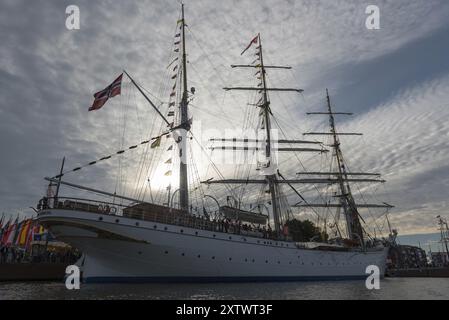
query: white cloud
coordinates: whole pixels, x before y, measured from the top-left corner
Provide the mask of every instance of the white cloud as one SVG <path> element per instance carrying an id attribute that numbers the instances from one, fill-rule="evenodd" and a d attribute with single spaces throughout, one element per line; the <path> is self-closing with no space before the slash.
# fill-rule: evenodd
<path id="1" fill-rule="evenodd" d="M 1 112 L 0 147 L 10 152 L 0 159 L 2 166 L 2 204 L 3 208 L 18 207 L 34 203 L 45 187 L 40 177 L 56 172 L 60 157 L 68 156 L 68 167 L 84 163 L 117 150 L 122 138 L 121 122 L 126 110 L 121 108 L 134 93 L 124 94 L 98 113 L 86 113 L 94 91 L 104 88 L 125 67 L 153 93 L 163 98 L 167 92 L 159 89 L 163 83 L 179 7 L 177 2 L 157 1 L 131 2 L 106 0 L 102 1 L 75 1 L 81 9 L 81 31 L 69 31 L 65 29 L 63 2 L 34 1 L 3 1 L 0 19 Z M 241 96 L 224 96 L 221 86 L 253 81 L 251 74 L 229 70 L 230 63 L 247 62 L 251 58 L 238 56 L 242 49 L 256 32 L 261 32 L 267 61 L 295 66 L 295 72 L 287 75 L 270 72 L 270 80 L 278 85 L 320 83 L 328 76 L 327 70 L 349 62 L 363 62 L 392 52 L 415 40 L 425 37 L 446 24 L 449 8 L 446 1 L 278 1 L 227 1 L 191 0 L 186 5 L 187 22 L 193 33 L 188 33 L 190 79 L 197 88 L 195 119 L 214 126 L 235 123 L 240 126 L 245 106 Z M 447 113 L 444 109 L 443 91 L 448 88 L 445 78 L 403 93 L 389 103 L 379 107 L 350 124 L 364 130 L 368 147 L 348 157 L 365 168 L 386 172 L 393 188 L 399 190 L 406 183 L 415 189 L 420 185 L 412 178 L 445 165 L 448 146 Z M 125 145 L 131 145 L 152 134 L 145 131 L 154 119 L 145 102 L 138 99 L 138 108 L 129 113 Z M 113 185 L 115 163 L 81 174 L 81 179 L 90 183 Z M 365 30 L 365 7 L 369 4 L 378 4 L 381 10 L 381 31 Z M 278 112 L 296 108 L 297 98 L 288 96 L 276 102 Z M 288 121 L 293 122 L 298 137 L 303 124 L 298 129 L 296 113 L 289 113 Z M 422 204 L 406 200 L 397 206 L 411 208 Z M 307 101 L 317 100 L 317 93 L 306 94 Z M 414 199 L 405 192 L 397 195 L 399 199 Z M 427 114 L 422 111 L 423 106 L 432 106 Z M 142 155 L 138 152 L 131 161 L 138 161 Z M 396 141 L 389 135 L 392 131 L 399 137 Z M 432 206 L 433 201 L 440 203 L 438 199 L 432 199 L 425 206 Z M 424 190 L 415 190 L 416 194 L 422 194 Z M 131 177 L 136 173 L 128 168 Z"/>

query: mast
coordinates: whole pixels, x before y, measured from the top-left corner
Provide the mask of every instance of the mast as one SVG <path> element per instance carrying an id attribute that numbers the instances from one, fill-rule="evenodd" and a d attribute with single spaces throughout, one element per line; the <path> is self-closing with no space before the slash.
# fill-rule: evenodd
<path id="1" fill-rule="evenodd" d="M 364 242 L 363 233 L 357 208 L 351 192 L 350 186 L 347 182 L 345 185 L 345 180 L 348 176 L 341 149 L 335 126 L 335 120 L 332 111 L 328 89 L 326 89 L 327 101 L 331 131 L 333 139 L 335 153 L 338 169 L 338 176 L 341 195 L 340 199 L 347 222 L 348 235 L 352 239 L 356 238 L 353 236 L 358 236 L 362 246 Z"/>
<path id="2" fill-rule="evenodd" d="M 183 87 L 183 92 L 180 106 L 181 120 L 180 129 L 182 133 L 180 137 L 181 141 L 179 143 L 180 170 L 179 183 L 180 205 L 181 210 L 189 211 L 189 200 L 188 196 L 189 194 L 187 160 L 187 133 L 190 129 L 190 125 L 188 117 L 188 104 L 187 69 L 186 51 L 185 30 L 184 8 L 184 4 L 182 4 L 182 17 L 181 21 L 182 25 L 182 65 Z"/>
<path id="3" fill-rule="evenodd" d="M 338 179 L 327 179 L 333 182 L 337 182 L 340 190 L 340 194 L 333 197 L 339 198 L 339 204 L 333 204 L 329 203 L 321 204 L 316 204 L 296 205 L 302 207 L 342 208 L 344 212 L 346 220 L 347 233 L 348 237 L 352 240 L 360 241 L 360 245 L 364 248 L 364 230 L 360 222 L 365 222 L 358 212 L 358 208 L 384 208 L 389 209 L 395 207 L 387 203 L 377 204 L 356 204 L 350 186 L 350 182 L 384 183 L 386 181 L 378 178 L 373 179 L 361 178 L 362 179 L 347 178 L 353 176 L 370 176 L 379 177 L 381 174 L 374 173 L 358 172 L 352 173 L 347 170 L 340 145 L 339 136 L 361 136 L 361 133 L 347 133 L 337 132 L 335 124 L 335 115 L 342 115 L 349 116 L 353 113 L 343 112 L 333 112 L 331 104 L 328 89 L 326 89 L 327 105 L 327 112 L 308 112 L 307 115 L 329 115 L 330 132 L 312 132 L 304 133 L 304 135 L 317 135 L 332 136 L 333 144 L 331 146 L 334 150 L 334 154 L 337 164 L 337 172 L 328 172 L 320 173 L 314 172 L 302 173 L 298 173 L 299 175 L 304 174 L 310 174 L 336 176 Z M 389 229 L 391 230 L 390 224 Z"/>
<path id="4" fill-rule="evenodd" d="M 440 225 L 440 230 L 442 246 L 444 244 L 448 258 L 449 260 L 449 250 L 448 243 L 449 233 L 449 229 L 447 223 L 447 221 L 440 216 L 437 216 L 439 227 Z"/>
<path id="5" fill-rule="evenodd" d="M 323 148 L 319 149 L 307 148 L 272 148 L 271 125 L 271 116 L 270 101 L 268 95 L 268 91 L 289 92 L 293 92 L 300 93 L 304 90 L 293 88 L 273 88 L 267 87 L 266 76 L 266 69 L 291 69 L 291 67 L 285 66 L 264 66 L 263 53 L 260 32 L 251 42 L 247 48 L 243 51 L 241 55 L 249 49 L 252 44 L 258 44 L 256 56 L 258 55 L 258 63 L 254 65 L 254 63 L 249 65 L 231 65 L 232 68 L 253 68 L 258 69 L 256 75 L 260 73 L 261 83 L 256 87 L 228 87 L 222 88 L 227 91 L 234 90 L 256 91 L 262 93 L 262 100 L 255 106 L 261 109 L 260 117 L 263 124 L 266 136 L 265 139 L 265 156 L 267 163 L 267 167 L 273 166 L 272 151 L 288 151 L 293 152 L 297 151 L 312 152 L 324 152 Z M 231 180 L 213 181 L 210 179 L 201 183 L 237 183 L 268 184 L 271 200 L 274 228 L 275 233 L 279 238 L 281 229 L 280 208 L 280 204 L 278 184 L 286 182 L 283 180 L 278 180 L 275 170 L 265 175 L 264 179 L 256 180 Z M 310 141 L 290 140 L 277 140 L 278 143 L 316 143 Z M 248 139 L 232 139 L 236 142 L 250 142 Z M 247 148 L 234 147 L 232 151 L 243 150 L 247 150 Z M 222 147 L 223 150 L 227 150 L 227 147 Z M 224 142 L 227 139 L 219 139 Z M 251 142 L 259 142 L 257 139 Z M 260 150 L 257 146 L 254 150 Z"/>
<path id="6" fill-rule="evenodd" d="M 180 164 L 179 171 L 179 187 L 180 209 L 185 211 L 189 211 L 189 190 L 188 179 L 187 156 L 187 134 L 191 128 L 191 124 L 188 117 L 188 106 L 189 100 L 187 74 L 187 57 L 186 50 L 185 31 L 184 4 L 181 4 L 182 14 L 181 19 L 177 22 L 181 24 L 182 48 L 182 86 L 183 86 L 181 102 L 179 107 L 180 115 L 180 122 L 175 128 L 171 122 L 165 117 L 151 100 L 136 83 L 126 71 L 124 71 L 131 81 L 164 121 L 170 128 L 169 132 L 177 131 L 181 134 L 174 135 L 179 151 Z"/>
<path id="7" fill-rule="evenodd" d="M 269 162 L 269 166 L 273 165 L 271 154 L 271 135 L 270 102 L 268 98 L 267 90 L 266 77 L 266 73 L 263 60 L 263 53 L 261 40 L 260 33 L 258 34 L 259 48 L 260 66 L 262 82 L 263 94 L 263 103 L 261 107 L 263 111 L 264 123 L 265 128 L 266 132 L 266 157 Z M 276 174 L 272 174 L 267 176 L 266 177 L 269 187 L 271 198 L 273 219 L 274 223 L 274 229 L 277 236 L 280 236 L 280 231 L 279 200 L 277 186 L 277 179 Z"/>
<path id="8" fill-rule="evenodd" d="M 303 135 L 332 135 L 334 142 L 332 146 L 337 156 L 338 171 L 325 173 L 317 172 L 302 172 L 297 175 L 328 175 L 333 177 L 325 178 L 316 177 L 301 179 L 286 179 L 278 172 L 267 172 L 264 179 L 226 179 L 216 180 L 212 178 L 200 182 L 206 184 L 268 184 L 271 200 L 276 235 L 280 236 L 281 218 L 281 203 L 279 186 L 285 184 L 294 189 L 291 184 L 338 184 L 341 192 L 338 204 L 316 204 L 294 205 L 293 207 L 326 207 L 344 208 L 347 222 L 349 238 L 359 240 L 362 247 L 364 246 L 363 231 L 360 220 L 364 222 L 357 210 L 357 206 L 351 193 L 349 182 L 382 183 L 386 181 L 378 178 L 380 174 L 359 172 L 351 173 L 346 170 L 338 139 L 338 135 L 362 135 L 358 133 L 337 133 L 335 128 L 334 115 L 352 115 L 352 113 L 332 112 L 329 95 L 327 93 L 328 103 L 328 112 L 315 112 L 306 114 L 330 115 L 331 132 L 319 133 L 307 133 Z M 232 68 L 254 68 L 259 70 L 256 74 L 260 74 L 261 83 L 255 87 L 223 87 L 227 91 L 233 90 L 244 91 L 257 91 L 263 95 L 261 101 L 255 104 L 247 104 L 261 108 L 260 116 L 263 122 L 266 133 L 265 155 L 267 160 L 268 166 L 272 165 L 272 151 L 307 152 L 328 152 L 323 148 L 319 149 L 309 148 L 286 148 L 282 147 L 272 148 L 271 125 L 272 114 L 268 92 L 273 91 L 302 93 L 303 89 L 289 88 L 279 88 L 267 87 L 266 76 L 266 69 L 292 69 L 287 66 L 265 66 L 263 60 L 263 53 L 260 34 L 258 34 L 241 54 L 245 53 L 253 44 L 259 44 L 257 54 L 259 58 L 250 65 L 231 65 Z M 259 151 L 259 147 L 237 146 L 224 146 L 213 146 L 209 149 L 240 151 L 250 150 Z M 259 142 L 259 139 L 246 139 L 241 137 L 230 139 L 210 139 L 210 141 L 233 142 L 238 143 Z M 363 204 L 359 206 L 365 208 L 393 208 L 388 203 L 381 204 Z M 295 140 L 276 140 L 278 144 L 289 143 L 318 143 L 313 141 Z M 374 180 L 363 176 L 374 176 Z M 353 176 L 362 176 L 362 178 L 353 178 Z M 282 179 L 277 179 L 278 174 Z M 295 192 L 301 197 L 299 193 Z"/>
<path id="9" fill-rule="evenodd" d="M 62 162 L 61 166 L 58 180 L 55 194 L 54 198 L 54 202 L 57 203 L 58 201 L 59 192 L 61 183 L 62 175 L 64 168 L 65 161 L 65 157 L 64 156 Z M 50 183 L 51 185 L 51 182 Z"/>
<path id="10" fill-rule="evenodd" d="M 347 170 L 344 161 L 343 155 L 340 146 L 339 135 L 363 135 L 359 133 L 343 133 L 337 132 L 335 125 L 335 120 L 334 115 L 352 115 L 352 113 L 342 112 L 333 112 L 330 100 L 328 89 L 326 89 L 327 105 L 327 112 L 311 112 L 306 114 L 311 115 L 329 115 L 330 133 L 317 133 L 313 132 L 303 134 L 306 135 L 331 135 L 334 143 L 330 146 L 334 148 L 334 155 L 336 159 L 338 169 L 336 173 L 330 173 L 337 176 L 338 183 L 340 190 L 340 195 L 338 195 L 340 202 L 339 207 L 343 208 L 346 220 L 347 232 L 350 239 L 360 241 L 360 245 L 364 247 L 364 240 L 363 229 L 360 221 L 361 217 L 358 210 L 350 188 L 349 182 L 357 179 L 347 179 L 351 175 Z M 383 180 L 373 179 L 373 181 L 368 181 L 371 179 L 360 179 L 360 182 L 364 181 L 369 182 L 386 182 Z M 363 173 L 358 173 L 358 175 L 373 175 L 375 174 Z M 393 206 L 385 204 L 388 208 Z M 372 204 L 368 207 L 374 207 Z M 381 208 L 385 206 L 377 206 Z"/>

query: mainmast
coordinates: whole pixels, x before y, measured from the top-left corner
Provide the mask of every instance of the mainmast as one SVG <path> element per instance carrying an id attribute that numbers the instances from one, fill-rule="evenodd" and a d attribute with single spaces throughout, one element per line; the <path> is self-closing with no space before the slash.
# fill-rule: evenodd
<path id="1" fill-rule="evenodd" d="M 287 148 L 283 147 L 279 148 L 273 148 L 271 143 L 275 142 L 279 144 L 290 144 L 317 143 L 312 141 L 294 140 L 281 140 L 273 141 L 271 122 L 272 115 L 268 93 L 269 91 L 286 92 L 295 92 L 300 93 L 304 90 L 293 88 L 272 88 L 267 86 L 266 75 L 266 69 L 291 69 L 291 67 L 285 66 L 265 66 L 263 59 L 263 53 L 260 33 L 251 42 L 247 48 L 242 53 L 242 54 L 250 48 L 252 44 L 258 44 L 256 55 L 258 57 L 256 64 L 244 65 L 231 65 L 232 68 L 254 68 L 258 70 L 256 75 L 260 74 L 261 83 L 256 87 L 225 87 L 224 90 L 235 90 L 256 91 L 262 93 L 262 98 L 255 106 L 261 109 L 260 115 L 265 133 L 264 143 L 265 143 L 265 162 L 264 166 L 268 169 L 261 174 L 265 175 L 264 179 L 250 179 L 242 180 L 238 179 L 224 180 L 214 180 L 210 179 L 204 182 L 208 184 L 222 183 L 227 184 L 239 183 L 248 184 L 263 184 L 268 185 L 271 198 L 272 213 L 274 225 L 274 232 L 279 237 L 281 233 L 281 210 L 279 184 L 289 183 L 291 180 L 278 180 L 273 159 L 273 151 L 280 152 L 295 152 L 299 151 L 310 152 L 324 152 L 327 150 L 310 148 Z M 231 147 L 223 146 L 216 149 L 229 150 L 253 150 L 258 151 L 259 147 Z M 258 140 L 254 141 L 250 139 L 237 139 L 231 139 L 236 142 L 259 142 Z M 227 139 L 221 139 L 224 143 Z M 213 141 L 217 139 L 210 139 Z"/>
<path id="2" fill-rule="evenodd" d="M 182 16 L 181 20 L 182 36 L 182 66 L 183 88 L 182 98 L 180 106 L 181 121 L 180 128 L 181 134 L 178 139 L 182 139 L 178 143 L 179 148 L 180 166 L 179 186 L 180 202 L 180 206 L 181 210 L 189 211 L 189 192 L 188 179 L 187 156 L 187 133 L 190 129 L 191 126 L 188 117 L 188 101 L 187 66 L 186 44 L 185 37 L 185 31 L 184 4 L 182 4 Z"/>

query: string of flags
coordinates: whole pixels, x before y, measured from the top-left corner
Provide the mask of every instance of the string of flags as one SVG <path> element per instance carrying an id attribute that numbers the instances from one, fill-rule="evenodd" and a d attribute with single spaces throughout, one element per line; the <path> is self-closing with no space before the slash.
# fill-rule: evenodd
<path id="1" fill-rule="evenodd" d="M 11 218 L 6 222 L 3 215 L 0 221 L 0 245 L 8 247 L 22 247 L 26 249 L 30 246 L 33 241 L 38 241 L 42 239 L 44 235 L 48 235 L 48 231 L 45 228 L 38 224 L 36 220 L 32 219 L 25 219 L 19 222 L 19 220 L 17 217 L 13 222 Z"/>
<path id="2" fill-rule="evenodd" d="M 257 36 L 253 38 L 247 46 L 242 52 L 241 55 L 242 55 L 254 45 L 256 45 L 255 49 L 256 49 L 255 55 L 256 59 L 251 63 L 255 68 L 259 68 L 254 75 L 260 82 L 257 85 L 258 89 L 263 87 L 263 78 L 261 66 L 261 53 L 260 34 L 257 35 Z M 259 102 L 255 104 L 258 106 L 259 105 L 261 100 L 259 100 Z M 260 90 L 258 92 L 259 94 L 263 92 L 264 91 Z"/>
<path id="3" fill-rule="evenodd" d="M 168 109 L 167 113 L 167 117 L 175 117 L 175 112 L 173 108 L 176 106 L 176 99 L 177 95 L 176 92 L 178 80 L 182 71 L 179 67 L 180 56 L 179 55 L 173 59 L 171 63 L 167 67 L 167 69 L 171 68 L 172 72 L 174 73 L 170 78 L 175 81 L 172 86 L 172 90 L 169 97 Z M 181 34 L 180 30 L 184 22 L 182 19 L 177 22 L 178 27 L 175 34 L 174 47 L 174 53 L 180 53 L 181 38 Z M 171 166 L 172 162 L 171 158 L 164 163 Z M 165 173 L 165 176 L 171 176 L 172 171 L 170 170 Z M 172 144 L 167 151 L 173 151 L 173 146 Z M 173 128 L 174 119 L 168 127 Z"/>
<path id="4" fill-rule="evenodd" d="M 160 146 L 163 135 L 168 137 L 168 132 L 157 137 L 153 138 L 152 139 L 143 141 L 139 144 L 131 146 L 126 149 L 120 150 L 115 153 L 108 156 L 106 156 L 94 161 L 92 161 L 82 166 L 77 167 L 73 169 L 66 171 L 61 174 L 57 175 L 53 177 L 55 179 L 63 177 L 65 174 L 78 171 L 86 167 L 91 166 L 103 161 L 108 160 L 117 155 L 121 155 L 128 151 L 136 149 L 141 146 L 151 143 L 150 148 L 154 149 Z"/>

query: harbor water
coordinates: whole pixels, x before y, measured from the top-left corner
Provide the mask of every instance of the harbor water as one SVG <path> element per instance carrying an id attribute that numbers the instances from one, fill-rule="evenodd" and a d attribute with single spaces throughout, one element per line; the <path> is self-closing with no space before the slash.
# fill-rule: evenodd
<path id="1" fill-rule="evenodd" d="M 150 300 L 167 299 L 186 299 L 191 300 L 216 299 L 243 300 L 247 299 L 266 300 L 305 300 L 336 299 L 359 300 L 357 299 L 380 300 L 412 299 L 441 300 L 449 299 L 449 278 L 386 278 L 381 281 L 379 290 L 367 290 L 364 281 L 339 281 L 305 282 L 253 283 L 174 284 L 81 284 L 80 290 L 68 291 L 63 282 L 20 282 L 0 283 L 0 300 L 58 299 L 146 299 Z"/>

